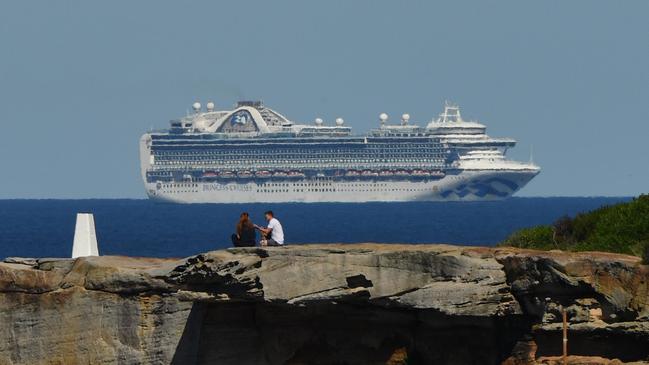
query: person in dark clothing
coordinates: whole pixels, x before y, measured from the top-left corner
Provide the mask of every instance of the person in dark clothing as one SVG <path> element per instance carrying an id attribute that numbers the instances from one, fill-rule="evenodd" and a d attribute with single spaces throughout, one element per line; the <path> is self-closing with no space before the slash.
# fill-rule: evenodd
<path id="1" fill-rule="evenodd" d="M 235 247 L 252 247 L 256 245 L 256 234 L 254 224 L 250 221 L 248 213 L 245 212 L 240 215 L 240 219 L 236 227 L 236 233 L 232 234 L 231 238 L 232 242 Z"/>

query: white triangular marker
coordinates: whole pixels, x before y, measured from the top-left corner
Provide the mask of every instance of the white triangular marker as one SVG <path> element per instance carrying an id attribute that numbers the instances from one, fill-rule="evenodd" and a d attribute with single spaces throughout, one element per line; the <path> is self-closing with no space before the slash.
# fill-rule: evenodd
<path id="1" fill-rule="evenodd" d="M 89 213 L 78 213 L 76 223 L 72 253 L 72 258 L 75 258 L 87 256 L 97 256 L 99 255 L 93 214 Z"/>

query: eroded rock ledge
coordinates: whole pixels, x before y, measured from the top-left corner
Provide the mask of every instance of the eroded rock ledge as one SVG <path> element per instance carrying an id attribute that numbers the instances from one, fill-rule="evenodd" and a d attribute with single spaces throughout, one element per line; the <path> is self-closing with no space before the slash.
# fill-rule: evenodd
<path id="1" fill-rule="evenodd" d="M 89 363 L 168 364 L 274 364 L 387 363 L 430 364 L 555 364 L 561 349 L 561 305 L 568 310 L 571 364 L 593 364 L 646 363 L 649 358 L 649 267 L 641 265 L 636 257 L 601 253 L 571 253 L 433 245 L 330 244 L 267 248 L 245 248 L 214 251 L 180 260 L 105 256 L 76 259 L 5 259 L 0 268 L 0 364 L 85 364 Z"/>

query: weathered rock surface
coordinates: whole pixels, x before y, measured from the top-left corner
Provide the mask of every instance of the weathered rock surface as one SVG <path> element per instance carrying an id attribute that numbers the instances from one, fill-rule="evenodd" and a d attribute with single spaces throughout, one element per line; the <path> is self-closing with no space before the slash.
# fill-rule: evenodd
<path id="1" fill-rule="evenodd" d="M 0 268 L 0 364 L 328 364 L 332 363 L 369 364 L 555 364 L 561 352 L 561 307 L 566 308 L 570 323 L 570 364 L 601 364 L 648 363 L 649 357 L 649 268 L 631 256 L 597 253 L 542 252 L 514 249 L 465 247 L 442 245 L 358 245 L 311 245 L 274 248 L 244 248 L 215 251 L 180 260 L 118 257 L 94 257 L 75 259 L 5 259 Z"/>

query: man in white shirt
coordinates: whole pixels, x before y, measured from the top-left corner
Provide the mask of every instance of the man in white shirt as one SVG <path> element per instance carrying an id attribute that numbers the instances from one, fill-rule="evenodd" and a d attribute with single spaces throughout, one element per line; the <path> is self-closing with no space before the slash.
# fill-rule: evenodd
<path id="1" fill-rule="evenodd" d="M 280 246 L 284 244 L 284 235 L 282 226 L 280 222 L 275 218 L 272 211 L 265 212 L 265 217 L 268 222 L 267 228 L 256 226 L 256 228 L 260 230 L 265 238 L 260 241 L 261 246 Z"/>

